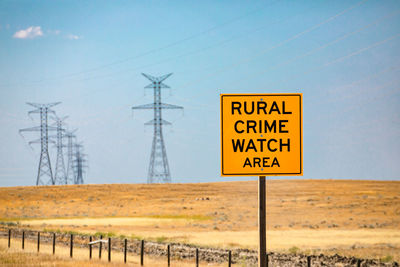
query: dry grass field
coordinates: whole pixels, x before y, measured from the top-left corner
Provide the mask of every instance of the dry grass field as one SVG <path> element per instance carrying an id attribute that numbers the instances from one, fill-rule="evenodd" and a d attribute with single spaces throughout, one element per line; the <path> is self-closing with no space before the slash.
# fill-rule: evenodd
<path id="1" fill-rule="evenodd" d="M 128 266 L 140 266 L 140 257 L 137 255 L 128 255 L 126 265 L 123 261 L 123 253 L 119 252 L 113 251 L 112 256 L 112 261 L 108 263 L 107 255 L 103 255 L 102 259 L 98 259 L 96 254 L 96 252 L 91 260 L 88 259 L 88 249 L 74 248 L 73 260 L 69 257 L 69 248 L 64 246 L 57 246 L 55 255 L 52 255 L 52 246 L 48 244 L 41 244 L 40 254 L 37 251 L 36 242 L 28 241 L 25 244 L 25 250 L 21 251 L 20 242 L 13 242 L 10 249 L 7 248 L 7 239 L 0 239 L 0 266 L 61 266 L 72 267 L 76 266 L 85 267 L 96 267 L 111 266 L 117 267 Z M 149 257 L 145 256 L 144 261 L 145 265 L 157 267 L 166 266 L 166 259 L 158 257 Z M 171 260 L 171 266 L 190 267 L 188 266 L 193 266 L 194 259 L 185 261 L 181 260 Z M 211 264 L 208 266 L 219 267 L 226 266 L 226 264 L 222 265 L 218 264 Z"/>
<path id="2" fill-rule="evenodd" d="M 89 233 L 103 232 L 112 235 L 121 235 L 163 242 L 181 242 L 216 247 L 240 247 L 257 249 L 257 181 L 248 182 L 229 182 L 190 184 L 161 184 L 157 185 L 127 184 L 97 185 L 77 185 L 42 187 L 18 187 L 0 188 L 0 221 L 19 222 L 21 227 L 55 231 L 71 231 Z M 400 182 L 385 181 L 321 180 L 267 180 L 267 244 L 269 251 L 288 252 L 318 253 L 350 255 L 368 258 L 382 258 L 400 261 Z"/>

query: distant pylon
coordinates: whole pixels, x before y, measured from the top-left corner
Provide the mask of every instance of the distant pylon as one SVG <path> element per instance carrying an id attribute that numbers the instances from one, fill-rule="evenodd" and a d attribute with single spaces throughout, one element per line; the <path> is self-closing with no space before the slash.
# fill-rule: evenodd
<path id="1" fill-rule="evenodd" d="M 76 177 L 76 173 L 73 162 L 74 152 L 74 138 L 77 137 L 73 134 L 76 130 L 73 131 L 70 131 L 65 133 L 65 135 L 67 138 L 67 160 L 68 158 L 67 165 L 67 184 L 75 184 Z"/>
<path id="2" fill-rule="evenodd" d="M 55 173 L 54 177 L 55 183 L 56 184 L 60 184 L 60 185 L 68 183 L 66 171 L 64 162 L 63 147 L 64 147 L 63 140 L 65 129 L 63 128 L 64 122 L 64 121 L 67 117 L 60 118 L 56 117 L 54 117 L 56 128 L 57 126 L 57 135 L 55 136 L 57 140 L 56 143 L 57 151 L 57 155 Z"/>
<path id="3" fill-rule="evenodd" d="M 85 157 L 85 153 L 84 155 L 81 150 L 83 146 L 80 144 L 75 144 L 75 151 L 74 168 L 76 171 L 76 178 L 74 184 L 84 184 L 83 176 L 84 170 L 87 166 L 85 165 L 86 161 L 84 157 Z"/>
<path id="4" fill-rule="evenodd" d="M 40 131 L 41 134 L 40 139 L 33 141 L 29 142 L 29 144 L 36 143 L 41 143 L 41 151 L 36 184 L 37 185 L 47 185 L 51 184 L 54 185 L 55 183 L 52 172 L 51 164 L 48 149 L 48 143 L 53 141 L 49 140 L 48 131 L 51 130 L 56 130 L 56 128 L 48 125 L 48 113 L 52 113 L 55 114 L 55 112 L 49 108 L 61 103 L 62 102 L 55 102 L 57 103 L 44 104 L 30 103 L 26 103 L 38 109 L 28 112 L 29 115 L 33 113 L 39 113 L 41 122 L 39 126 L 19 130 L 19 132 L 32 131 Z M 43 180 L 43 176 L 48 176 L 49 180 L 45 181 Z"/>
<path id="5" fill-rule="evenodd" d="M 183 109 L 183 107 L 164 103 L 161 102 L 161 88 L 170 88 L 162 82 L 172 75 L 172 73 L 159 77 L 154 77 L 143 73 L 141 74 L 152 82 L 144 88 L 154 88 L 154 103 L 132 107 L 132 109 L 154 109 L 154 119 L 144 124 L 147 125 L 154 125 L 154 133 L 148 173 L 148 183 L 167 183 L 171 182 L 171 178 L 167 156 L 162 130 L 162 125 L 170 125 L 171 123 L 162 119 L 162 109 Z"/>

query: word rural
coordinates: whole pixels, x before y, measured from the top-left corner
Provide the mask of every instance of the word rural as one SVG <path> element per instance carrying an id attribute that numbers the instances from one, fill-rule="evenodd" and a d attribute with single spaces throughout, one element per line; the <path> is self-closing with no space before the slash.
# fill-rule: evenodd
<path id="1" fill-rule="evenodd" d="M 302 175 L 302 94 L 247 94 L 243 95 L 235 94 L 222 94 L 220 99 L 221 103 L 221 169 L 222 175 L 232 176 L 261 175 Z"/>

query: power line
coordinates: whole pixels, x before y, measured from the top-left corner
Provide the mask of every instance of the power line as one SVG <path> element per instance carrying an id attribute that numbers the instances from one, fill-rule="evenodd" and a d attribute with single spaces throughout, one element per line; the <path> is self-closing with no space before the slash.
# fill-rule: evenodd
<path id="1" fill-rule="evenodd" d="M 380 23 L 385 20 L 391 18 L 400 14 L 399 10 L 396 11 L 391 13 L 378 19 L 359 28 L 358 29 L 351 32 L 345 34 L 339 37 L 334 40 L 320 46 L 295 57 L 291 59 L 285 61 L 281 63 L 275 65 L 266 70 L 264 70 L 253 75 L 254 76 L 259 76 L 268 72 L 275 69 L 285 66 L 298 60 L 306 57 L 316 53 L 317 52 L 330 46 L 346 39 L 349 37 L 354 35 Z M 238 79 L 234 79 L 236 80 L 231 80 L 224 85 L 236 83 Z M 240 79 L 243 80 L 243 78 Z M 250 78 L 245 78 L 248 79 Z"/>
<path id="2" fill-rule="evenodd" d="M 242 37 L 251 34 L 255 33 L 268 27 L 275 24 L 281 23 L 298 16 L 309 11 L 316 7 L 316 5 L 298 14 L 271 23 L 266 26 L 260 27 L 254 30 L 252 30 L 243 34 L 237 35 L 231 38 L 224 40 L 213 45 L 208 46 L 184 53 L 177 56 L 172 57 L 153 63 L 145 65 L 139 67 L 131 68 L 107 74 L 102 74 L 81 79 L 73 80 L 71 81 L 86 81 L 94 79 L 109 77 L 120 74 L 126 73 L 132 71 L 141 69 L 158 65 L 167 62 L 175 60 L 178 58 L 180 58 L 188 56 L 205 51 L 212 48 L 218 47 L 225 44 Z M 277 0 L 273 3 L 278 2 Z M 207 31 L 212 31 L 211 29 Z M 264 9 L 264 8 L 261 9 L 256 11 Z M 368 0 L 363 0 L 366 1 Z"/>
<path id="3" fill-rule="evenodd" d="M 333 93 L 337 93 L 344 90 L 346 88 L 352 87 L 362 82 L 364 82 L 376 77 L 380 76 L 390 71 L 396 71 L 400 70 L 400 66 L 391 66 L 389 67 L 372 74 L 362 78 L 362 79 L 357 80 L 345 85 L 339 87 L 334 89 L 329 90 L 328 93 L 332 94 Z M 347 94 L 347 91 L 346 92 Z"/>
<path id="4" fill-rule="evenodd" d="M 395 39 L 399 37 L 400 33 L 393 35 L 388 38 L 384 39 L 366 47 L 359 49 L 358 50 L 346 55 L 333 60 L 326 63 L 318 67 L 309 69 L 309 70 L 290 77 L 290 79 L 297 76 L 302 75 L 306 75 L 319 70 L 336 63 L 357 55 L 379 46 Z M 287 79 L 283 80 L 286 81 Z"/>
<path id="5" fill-rule="evenodd" d="M 294 16 L 289 17 L 272 22 L 266 26 L 262 26 L 242 34 L 240 34 L 211 45 L 183 53 L 179 55 L 167 58 L 154 63 L 143 65 L 138 67 L 130 68 L 110 73 L 106 74 L 102 74 L 81 79 L 75 80 L 73 81 L 85 81 L 95 79 L 108 77 L 112 77 L 112 76 L 129 72 L 142 69 L 159 65 L 168 62 L 173 61 L 179 58 L 183 58 L 191 55 L 203 52 L 210 49 L 218 47 L 248 35 L 253 34 L 262 30 L 264 30 L 270 26 L 277 24 L 282 23 L 309 11 L 316 7 L 316 5 Z"/>
<path id="6" fill-rule="evenodd" d="M 285 40 L 254 55 L 245 59 L 241 60 L 238 62 L 224 67 L 206 76 L 206 78 L 211 77 L 231 69 L 252 61 L 267 53 L 288 43 L 320 27 L 333 20 L 358 7 L 363 4 L 369 0 L 362 0 L 355 4 L 319 23 L 301 32 L 296 34 Z M 183 86 L 191 85 L 205 79 L 204 78 L 196 80 L 192 82 L 185 83 Z"/>
<path id="7" fill-rule="evenodd" d="M 77 76 L 83 74 L 89 73 L 106 68 L 116 65 L 131 61 L 163 50 L 176 46 L 180 44 L 194 39 L 200 36 L 207 34 L 227 25 L 243 19 L 249 16 L 259 12 L 270 6 L 271 6 L 277 3 L 282 0 L 276 0 L 266 4 L 262 8 L 257 8 L 243 15 L 239 16 L 227 21 L 209 28 L 200 32 L 193 34 L 181 39 L 179 39 L 161 47 L 155 48 L 139 54 L 109 63 L 105 64 L 85 70 L 68 74 L 63 75 L 58 77 L 46 79 L 43 79 L 33 82 L 38 83 L 45 81 L 57 80 Z"/>
<path id="8" fill-rule="evenodd" d="M 364 107 L 365 107 L 370 103 L 376 101 L 385 97 L 387 97 L 398 94 L 400 93 L 400 87 L 395 87 L 394 89 L 390 90 L 387 91 L 376 96 L 371 97 L 365 101 L 361 103 L 355 104 L 350 106 L 346 109 L 342 109 L 338 112 L 334 113 L 335 117 L 337 117 L 340 115 L 345 115 L 350 113 L 348 112 L 355 112 L 355 110 L 359 110 Z M 314 118 L 314 122 L 318 122 L 322 120 L 326 120 L 326 118 L 324 118 L 320 115 L 319 117 Z M 382 86 L 380 86 L 375 88 L 375 90 L 379 90 L 383 89 L 389 85 L 386 84 Z M 366 125 L 370 124 L 375 125 L 375 123 L 369 121 L 365 123 Z M 390 82 L 391 85 L 394 82 Z"/>
<path id="9" fill-rule="evenodd" d="M 369 46 L 358 50 L 350 54 L 339 58 L 335 60 L 325 64 L 324 66 L 328 66 L 344 60 L 350 57 L 357 55 L 366 51 L 370 49 L 378 46 L 388 42 L 400 36 L 400 32 L 399 34 L 394 35 L 386 39 L 375 43 Z"/>

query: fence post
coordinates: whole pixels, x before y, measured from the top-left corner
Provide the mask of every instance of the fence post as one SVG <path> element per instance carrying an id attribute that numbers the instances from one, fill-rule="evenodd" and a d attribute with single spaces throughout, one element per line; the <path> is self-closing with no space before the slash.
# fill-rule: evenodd
<path id="1" fill-rule="evenodd" d="M 125 239 L 124 242 L 124 263 L 128 262 L 127 261 L 127 239 Z"/>
<path id="2" fill-rule="evenodd" d="M 70 256 L 72 259 L 73 255 L 73 234 L 71 234 L 70 237 Z"/>
<path id="3" fill-rule="evenodd" d="M 311 256 L 307 256 L 307 267 L 311 267 Z"/>
<path id="4" fill-rule="evenodd" d="M 140 258 L 141 262 L 141 266 L 143 266 L 144 260 L 143 262 L 144 258 L 143 260 L 144 256 L 143 258 L 144 254 L 144 240 L 141 240 L 141 260 Z"/>
<path id="5" fill-rule="evenodd" d="M 93 258 L 92 257 L 92 244 L 89 244 L 89 259 Z M 89 237 L 89 242 L 92 242 L 92 236 Z"/>
<path id="6" fill-rule="evenodd" d="M 231 251 L 229 251 L 228 254 L 228 267 L 231 267 L 231 261 L 232 263 L 231 258 Z"/>
<path id="7" fill-rule="evenodd" d="M 108 241 L 108 260 L 110 263 L 111 259 L 111 239 L 109 236 Z"/>
<path id="8" fill-rule="evenodd" d="M 56 235 L 57 234 L 53 233 L 53 256 L 55 253 L 55 249 Z"/>
<path id="9" fill-rule="evenodd" d="M 10 248 L 11 238 L 11 229 L 9 229 L 8 232 L 8 248 Z"/>
<path id="10" fill-rule="evenodd" d="M 196 267 L 200 266 L 199 265 L 199 251 L 197 247 L 196 250 L 196 257 L 195 255 L 196 259 Z"/>
<path id="11" fill-rule="evenodd" d="M 37 243 L 37 252 L 41 251 L 40 250 L 40 232 L 38 232 Z"/>
<path id="12" fill-rule="evenodd" d="M 168 243 L 167 248 L 167 255 L 168 267 L 170 266 L 170 246 Z"/>
<path id="13" fill-rule="evenodd" d="M 101 259 L 102 247 L 102 242 L 99 242 L 99 259 Z M 102 235 L 100 235 L 100 241 L 102 239 Z"/>
<path id="14" fill-rule="evenodd" d="M 269 256 L 267 252 L 266 254 L 266 267 L 270 266 L 269 265 Z"/>
<path id="15" fill-rule="evenodd" d="M 24 241 L 25 237 L 25 233 L 23 230 L 22 235 L 22 249 L 24 249 Z"/>

